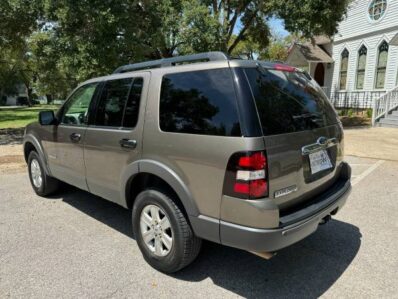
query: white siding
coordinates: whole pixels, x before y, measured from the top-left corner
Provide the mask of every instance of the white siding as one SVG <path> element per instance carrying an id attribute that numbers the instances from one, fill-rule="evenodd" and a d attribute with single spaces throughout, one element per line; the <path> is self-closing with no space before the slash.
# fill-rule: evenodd
<path id="1" fill-rule="evenodd" d="M 365 75 L 364 90 L 374 90 L 376 68 L 378 53 L 378 48 L 382 41 L 385 40 L 389 42 L 394 35 L 398 33 L 398 29 L 384 34 L 369 35 L 358 39 L 351 39 L 345 42 L 339 43 L 335 42 L 333 50 L 333 58 L 335 62 L 333 80 L 331 85 L 333 89 L 338 89 L 341 54 L 341 53 L 345 47 L 350 52 L 347 79 L 347 91 L 356 91 L 356 71 L 357 67 L 358 51 L 363 43 L 367 48 L 367 61 Z M 389 46 L 388 61 L 386 73 L 385 89 L 388 90 L 392 89 L 396 86 L 397 80 L 398 58 L 398 47 Z"/>
<path id="2" fill-rule="evenodd" d="M 368 7 L 371 0 L 357 0 L 352 2 L 348 11 L 347 17 L 339 24 L 338 33 L 334 38 L 335 43 L 339 43 L 351 38 L 355 39 L 364 33 L 369 34 L 376 33 L 377 35 L 381 31 L 385 31 L 398 30 L 398 0 L 387 0 L 387 9 L 384 16 L 376 22 L 369 21 L 368 12 Z"/>
<path id="3" fill-rule="evenodd" d="M 334 68 L 334 72 L 331 84 L 331 88 L 334 90 L 338 89 L 341 53 L 345 47 L 350 52 L 347 79 L 347 91 L 356 91 L 356 71 L 357 67 L 358 51 L 363 43 L 367 48 L 367 61 L 364 85 L 364 90 L 375 90 L 375 78 L 378 53 L 378 48 L 384 38 L 388 43 L 398 32 L 398 0 L 388 0 L 386 13 L 378 22 L 372 22 L 368 16 L 368 7 L 371 0 L 355 0 L 351 5 L 346 18 L 339 25 L 339 32 L 334 36 L 333 51 L 333 58 L 335 62 Z M 390 46 L 389 48 L 388 63 L 386 72 L 385 89 L 389 90 L 393 88 L 397 85 L 398 62 L 398 47 Z"/>

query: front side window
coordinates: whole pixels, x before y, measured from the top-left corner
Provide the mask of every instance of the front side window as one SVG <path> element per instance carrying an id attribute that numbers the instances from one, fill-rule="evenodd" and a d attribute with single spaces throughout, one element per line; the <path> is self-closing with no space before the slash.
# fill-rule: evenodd
<path id="1" fill-rule="evenodd" d="M 388 49 L 389 47 L 386 41 L 382 41 L 384 42 L 379 46 L 378 52 L 378 56 L 376 73 L 376 77 L 375 88 L 378 89 L 383 89 L 385 84 L 385 78 L 387 65 L 388 55 Z"/>
<path id="2" fill-rule="evenodd" d="M 160 103 L 160 127 L 162 131 L 181 133 L 209 135 L 230 136 L 241 136 L 237 110 L 236 98 L 230 69 L 214 69 L 208 70 L 179 73 L 165 75 L 162 81 Z"/>
<path id="3" fill-rule="evenodd" d="M 94 124 L 98 126 L 119 127 L 127 127 L 131 128 L 135 126 L 137 121 L 139 104 L 142 90 L 142 78 L 137 78 L 133 80 L 132 78 L 126 78 L 122 79 L 110 80 L 106 82 L 102 90 L 97 110 Z"/>
<path id="4" fill-rule="evenodd" d="M 364 88 L 364 83 L 366 67 L 367 49 L 363 44 L 358 53 L 357 75 L 356 82 L 356 89 L 360 90 Z"/>
<path id="5" fill-rule="evenodd" d="M 63 109 L 63 114 L 61 118 L 61 124 L 65 124 L 72 125 L 82 126 L 87 124 L 88 110 L 96 88 L 98 84 L 96 83 L 92 83 L 81 87 L 75 91 L 66 103 Z"/>
<path id="6" fill-rule="evenodd" d="M 339 88 L 340 90 L 344 90 L 346 89 L 347 79 L 348 64 L 349 58 L 349 53 L 347 49 L 344 49 L 341 55 L 340 71 L 339 82 Z"/>

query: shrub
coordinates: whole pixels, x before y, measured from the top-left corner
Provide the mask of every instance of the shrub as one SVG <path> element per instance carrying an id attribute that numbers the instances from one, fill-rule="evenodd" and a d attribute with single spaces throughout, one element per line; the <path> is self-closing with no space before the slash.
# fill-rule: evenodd
<path id="1" fill-rule="evenodd" d="M 373 110 L 374 109 L 368 108 L 366 112 L 366 114 L 368 118 L 372 118 Z"/>

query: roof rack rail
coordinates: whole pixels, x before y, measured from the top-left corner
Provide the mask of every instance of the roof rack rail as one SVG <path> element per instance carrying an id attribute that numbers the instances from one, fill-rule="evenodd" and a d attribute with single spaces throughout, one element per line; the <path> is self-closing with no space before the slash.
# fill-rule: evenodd
<path id="1" fill-rule="evenodd" d="M 112 74 L 122 73 L 139 70 L 158 68 L 174 66 L 186 63 L 204 62 L 211 61 L 225 61 L 231 59 L 228 55 L 222 52 L 208 52 L 204 53 L 180 56 L 149 61 L 131 64 L 125 65 L 118 68 Z"/>

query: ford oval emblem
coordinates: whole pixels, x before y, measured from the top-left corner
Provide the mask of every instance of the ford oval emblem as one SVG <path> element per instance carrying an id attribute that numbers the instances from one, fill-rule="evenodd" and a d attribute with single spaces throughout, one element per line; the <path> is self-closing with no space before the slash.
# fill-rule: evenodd
<path id="1" fill-rule="evenodd" d="M 327 142 L 327 138 L 325 137 L 320 137 L 319 139 L 318 137 L 317 143 L 320 145 L 325 145 Z"/>

